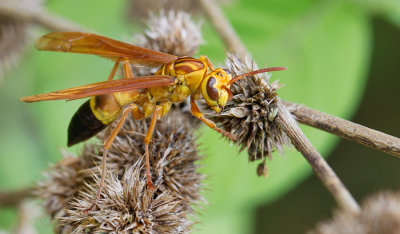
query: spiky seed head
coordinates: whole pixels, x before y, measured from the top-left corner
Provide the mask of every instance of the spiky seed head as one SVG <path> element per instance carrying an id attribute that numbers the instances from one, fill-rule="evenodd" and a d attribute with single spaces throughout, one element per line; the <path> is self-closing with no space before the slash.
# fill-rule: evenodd
<path id="1" fill-rule="evenodd" d="M 322 222 L 317 225 L 315 229 L 309 232 L 311 234 L 333 234 L 342 233 L 363 234 L 367 233 L 376 234 L 380 233 L 391 234 L 395 234 L 400 233 L 400 192 L 381 192 L 366 199 L 362 206 L 360 214 L 341 210 L 336 211 L 332 220 Z"/>
<path id="2" fill-rule="evenodd" d="M 80 193 L 71 203 L 71 209 L 67 210 L 67 215 L 59 219 L 61 229 L 79 233 L 87 232 L 100 233 L 178 233 L 187 232 L 193 223 L 187 219 L 189 206 L 188 202 L 175 196 L 170 191 L 148 190 L 146 180 L 141 174 L 143 164 L 139 160 L 134 165 L 126 167 L 121 178 L 108 172 L 106 178 L 104 187 L 102 191 L 102 196 L 96 204 L 97 209 L 87 212 L 85 210 L 90 207 L 96 196 L 97 185 L 100 181 L 99 177 L 95 176 L 94 183 L 86 183 Z"/>
<path id="3" fill-rule="evenodd" d="M 137 43 L 141 46 L 154 50 L 179 56 L 194 56 L 200 46 L 203 42 L 201 31 L 201 24 L 193 21 L 190 14 L 178 11 L 162 11 L 157 14 L 150 14 L 150 16 L 146 23 L 148 29 L 145 30 L 143 35 L 136 36 Z"/>
<path id="4" fill-rule="evenodd" d="M 5 16 L 0 14 L 0 82 L 6 71 L 16 65 L 17 62 L 26 44 L 31 38 L 29 30 L 29 23 L 22 21 L 17 20 L 9 16 Z M 16 7 L 20 9 L 29 9 L 30 11 L 37 10 L 41 9 L 42 0 L 2 0 L 1 4 L 11 7 L 9 8 Z"/>
<path id="5" fill-rule="evenodd" d="M 157 122 L 150 147 L 150 160 L 153 182 L 156 187 L 156 191 L 148 191 L 146 184 L 146 174 L 144 164 L 144 140 L 150 120 L 137 121 L 129 117 L 116 138 L 109 152 L 107 160 L 107 175 L 105 185 L 100 198 L 94 210 L 85 215 L 83 211 L 89 207 L 93 202 L 99 185 L 101 158 L 103 147 L 100 143 L 87 145 L 84 150 L 82 156 L 67 163 L 62 162 L 50 172 L 47 173 L 48 180 L 40 183 L 39 195 L 47 200 L 46 204 L 49 212 L 59 222 L 58 231 L 63 233 L 87 231 L 98 232 L 108 232 L 117 231 L 165 233 L 187 232 L 192 224 L 188 217 L 194 214 L 191 204 L 201 205 L 204 201 L 200 193 L 204 176 L 196 171 L 199 167 L 198 160 L 202 157 L 197 153 L 193 130 L 186 116 L 179 111 L 175 110 L 170 112 Z M 102 142 L 114 126 L 110 126 L 107 130 L 99 135 Z"/>
<path id="6" fill-rule="evenodd" d="M 46 180 L 40 181 L 35 192 L 36 195 L 44 200 L 46 204 L 44 204 L 48 214 L 53 218 L 59 216 L 63 216 L 65 211 L 64 209 L 72 199 L 78 192 L 82 184 L 82 180 L 80 175 L 80 171 L 84 166 L 82 165 L 83 161 L 75 157 L 68 153 L 64 152 L 63 151 L 64 159 L 44 173 Z"/>
<path id="7" fill-rule="evenodd" d="M 193 134 L 194 130 L 189 119 L 185 114 L 178 110 L 172 110 L 157 122 L 149 149 L 151 154 L 151 168 L 153 176 L 153 182 L 157 185 L 159 185 L 159 189 L 172 191 L 177 196 L 188 200 L 193 203 L 204 200 L 199 193 L 201 189 L 204 176 L 196 171 L 201 166 L 197 164 L 201 158 L 197 150 L 196 138 Z M 109 170 L 120 173 L 120 169 L 122 165 L 131 165 L 142 158 L 145 152 L 144 136 L 146 135 L 150 121 L 149 119 L 139 121 L 129 118 L 123 126 L 118 135 L 111 149 L 109 150 L 108 163 Z M 96 150 L 90 149 L 84 154 L 97 155 L 95 164 L 100 163 L 102 152 L 102 146 Z M 114 127 L 110 126 L 104 133 L 104 135 L 100 134 L 99 137 L 104 141 L 109 132 Z"/>
<path id="8" fill-rule="evenodd" d="M 224 111 L 219 114 L 213 114 L 214 119 L 224 127 L 224 129 L 238 136 L 238 143 L 241 150 L 247 149 L 250 161 L 262 159 L 270 157 L 273 151 L 277 150 L 282 153 L 284 145 L 288 145 L 290 142 L 286 134 L 278 127 L 274 121 L 277 111 L 277 95 L 276 91 L 281 87 L 277 82 L 269 83 L 270 75 L 265 73 L 244 78 L 234 83 L 231 88 L 233 95 L 232 101 L 226 105 Z M 228 54 L 226 63 L 227 69 L 232 75 L 232 77 L 258 69 L 257 65 L 250 58 L 240 59 L 232 54 Z"/>

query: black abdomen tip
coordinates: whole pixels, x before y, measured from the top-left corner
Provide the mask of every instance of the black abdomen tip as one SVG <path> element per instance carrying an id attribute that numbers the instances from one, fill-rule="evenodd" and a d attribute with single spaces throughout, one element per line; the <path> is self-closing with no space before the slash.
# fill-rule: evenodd
<path id="1" fill-rule="evenodd" d="M 86 140 L 94 136 L 102 130 L 107 126 L 97 119 L 93 113 L 90 107 L 90 99 L 82 105 L 74 115 L 71 120 L 68 129 L 68 141 L 67 146 L 71 146 Z"/>

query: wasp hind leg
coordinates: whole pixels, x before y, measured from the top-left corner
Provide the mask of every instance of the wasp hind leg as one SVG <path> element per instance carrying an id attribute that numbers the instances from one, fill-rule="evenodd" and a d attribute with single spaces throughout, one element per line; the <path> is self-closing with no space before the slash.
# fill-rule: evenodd
<path id="1" fill-rule="evenodd" d="M 154 187 L 152 181 L 152 176 L 150 171 L 149 152 L 149 144 L 152 138 L 156 122 L 162 115 L 162 107 L 160 106 L 155 106 L 155 107 L 151 121 L 144 140 L 145 144 L 145 163 L 146 171 L 147 183 L 148 189 L 154 189 Z"/>
<path id="2" fill-rule="evenodd" d="M 95 207 L 97 202 L 100 198 L 101 192 L 104 186 L 105 177 L 106 173 L 106 162 L 108 151 L 111 147 L 116 137 L 127 117 L 130 111 L 131 112 L 132 110 L 134 118 L 140 114 L 134 114 L 139 111 L 140 112 L 139 108 L 134 104 L 130 104 L 129 106 L 124 109 L 122 116 L 112 131 L 103 144 L 104 148 L 103 155 L 102 154 L 101 173 L 101 177 L 99 187 L 97 191 L 95 200 L 94 201 L 90 207 L 84 211 L 85 213 L 91 210 Z"/>

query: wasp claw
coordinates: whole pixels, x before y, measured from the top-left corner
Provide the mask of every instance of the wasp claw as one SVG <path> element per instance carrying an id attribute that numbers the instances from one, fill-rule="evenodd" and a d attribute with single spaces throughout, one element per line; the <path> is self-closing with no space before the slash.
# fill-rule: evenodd
<path id="1" fill-rule="evenodd" d="M 154 191 L 155 189 L 155 188 L 151 180 L 149 181 L 147 181 L 147 186 L 148 190 Z"/>

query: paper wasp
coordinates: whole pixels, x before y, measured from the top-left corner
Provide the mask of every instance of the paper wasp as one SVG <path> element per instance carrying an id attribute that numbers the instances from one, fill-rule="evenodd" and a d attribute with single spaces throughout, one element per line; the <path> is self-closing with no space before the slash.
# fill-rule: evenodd
<path id="1" fill-rule="evenodd" d="M 246 76 L 272 71 L 284 70 L 286 67 L 278 67 L 266 68 L 243 74 L 234 78 L 223 69 L 214 67 L 211 62 L 206 56 L 202 56 L 198 59 L 189 57 L 180 57 L 143 48 L 94 34 L 75 32 L 54 32 L 39 38 L 36 43 L 36 48 L 40 50 L 92 54 L 104 57 L 113 60 L 115 64 L 107 81 L 95 83 L 53 92 L 24 97 L 19 100 L 26 102 L 34 102 L 50 100 L 71 100 L 92 97 L 80 107 L 71 120 L 68 131 L 68 146 L 81 142 L 95 135 L 121 116 L 117 124 L 104 143 L 104 149 L 100 186 L 96 197 L 99 198 L 101 189 L 104 183 L 106 155 L 122 125 L 130 112 L 135 119 L 140 119 L 152 116 L 151 122 L 144 140 L 145 144 L 145 159 L 147 182 L 148 188 L 153 188 L 149 162 L 149 146 L 157 119 L 159 119 L 169 111 L 173 103 L 179 103 L 184 101 L 190 96 L 191 113 L 208 126 L 225 136 L 235 140 L 236 136 L 217 127 L 215 123 L 205 117 L 200 111 L 195 101 L 202 97 L 210 108 L 219 113 L 224 107 L 232 95 L 230 87 L 234 82 Z M 161 67 L 154 75 L 134 77 L 131 65 L 152 66 Z M 112 80 L 120 63 L 123 67 L 124 79 Z"/>

